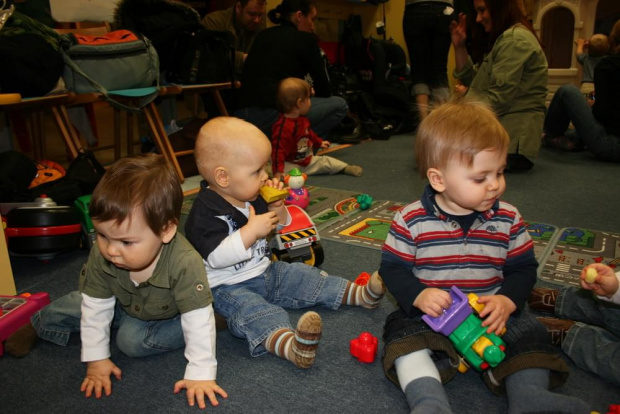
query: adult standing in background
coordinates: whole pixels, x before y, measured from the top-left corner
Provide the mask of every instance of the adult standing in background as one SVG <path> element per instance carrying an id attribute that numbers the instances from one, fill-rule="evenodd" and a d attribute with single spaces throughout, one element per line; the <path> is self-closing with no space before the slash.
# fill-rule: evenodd
<path id="1" fill-rule="evenodd" d="M 257 126 L 267 136 L 271 136 L 271 127 L 279 115 L 276 103 L 276 95 L 279 82 L 284 78 L 293 77 L 308 80 L 316 94 L 311 99 L 311 109 L 307 116 L 315 133 L 323 138 L 346 116 L 348 109 L 346 101 L 342 97 L 331 96 L 331 88 L 325 62 L 316 38 L 313 34 L 317 8 L 310 0 L 284 0 L 276 8 L 269 11 L 268 17 L 276 25 L 261 31 L 256 38 L 244 65 L 241 81 L 240 109 L 235 115 Z"/>
<path id="2" fill-rule="evenodd" d="M 215 11 L 208 14 L 203 18 L 202 23 L 207 29 L 217 31 L 226 31 L 231 33 L 235 40 L 235 68 L 238 75 L 241 74 L 245 59 L 258 33 L 265 28 L 266 0 L 239 0 L 231 7 L 227 9 Z"/>
<path id="3" fill-rule="evenodd" d="M 545 101 L 547 93 L 548 65 L 542 47 L 530 24 L 524 16 L 522 0 L 473 0 L 477 26 L 484 31 L 485 42 L 472 41 L 472 48 L 482 44 L 484 53 L 478 53 L 482 58 L 476 71 L 473 62 L 466 49 L 466 16 L 459 13 L 459 20 L 449 25 L 455 52 L 455 77 L 468 87 L 468 96 L 472 96 L 489 104 L 498 116 L 500 121 L 509 133 L 510 143 L 508 158 L 508 170 L 530 169 L 533 164 L 527 157 L 534 157 L 538 155 L 545 114 Z"/>
<path id="4" fill-rule="evenodd" d="M 619 19 L 614 25 L 609 36 L 611 46 L 610 55 L 602 59 L 594 69 L 594 81 L 595 99 L 591 107 L 579 89 L 573 85 L 563 85 L 555 93 L 548 110 L 544 126 L 545 134 L 545 143 L 568 150 L 585 145 L 598 159 L 609 161 L 620 162 L 620 23 Z M 568 129 L 570 121 L 576 129 Z"/>
<path id="5" fill-rule="evenodd" d="M 439 104 L 448 100 L 450 96 L 447 73 L 447 61 L 451 40 L 449 26 L 454 12 L 452 0 L 406 0 L 405 12 L 403 16 L 403 31 L 410 59 L 412 86 L 411 93 L 415 99 L 420 120 L 424 119 L 429 111 L 429 101 Z"/>

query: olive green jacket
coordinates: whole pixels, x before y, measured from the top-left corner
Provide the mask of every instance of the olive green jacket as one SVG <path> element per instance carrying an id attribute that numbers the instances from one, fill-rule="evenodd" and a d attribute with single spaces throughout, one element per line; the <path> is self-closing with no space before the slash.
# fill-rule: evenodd
<path id="1" fill-rule="evenodd" d="M 106 299 L 114 296 L 123 308 L 131 316 L 145 321 L 168 319 L 180 314 L 206 307 L 212 303 L 212 298 L 203 261 L 198 252 L 192 247 L 184 236 L 178 232 L 171 242 L 164 245 L 153 275 L 146 281 L 136 286 L 129 276 L 129 271 L 117 268 L 103 257 L 96 245 L 91 251 L 88 261 L 80 275 L 80 291 L 94 298 Z"/>
<path id="2" fill-rule="evenodd" d="M 534 157 L 538 155 L 546 107 L 548 69 L 546 57 L 537 39 L 528 29 L 521 25 L 514 25 L 498 37 L 491 51 L 485 55 L 483 61 L 478 68 L 474 67 L 470 58 L 463 70 L 454 72 L 454 76 L 469 87 L 468 95 L 489 104 L 496 113 L 510 136 L 509 153 L 517 153 Z"/>

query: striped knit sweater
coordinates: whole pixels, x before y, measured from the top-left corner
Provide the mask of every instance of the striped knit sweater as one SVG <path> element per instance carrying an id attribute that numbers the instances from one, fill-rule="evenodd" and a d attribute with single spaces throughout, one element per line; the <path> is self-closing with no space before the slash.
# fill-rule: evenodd
<path id="1" fill-rule="evenodd" d="M 409 315 L 414 311 L 412 304 L 419 293 L 429 286 L 447 290 L 454 284 L 466 292 L 473 292 L 479 295 L 500 294 L 508 296 L 519 309 L 524 305 L 536 280 L 537 263 L 534 256 L 533 243 L 526 229 L 522 218 L 516 208 L 507 203 L 498 201 L 490 210 L 480 213 L 466 234 L 457 222 L 440 211 L 435 204 L 432 188 L 427 186 L 422 199 L 408 205 L 396 214 L 382 252 L 381 275 L 390 291 Z"/>

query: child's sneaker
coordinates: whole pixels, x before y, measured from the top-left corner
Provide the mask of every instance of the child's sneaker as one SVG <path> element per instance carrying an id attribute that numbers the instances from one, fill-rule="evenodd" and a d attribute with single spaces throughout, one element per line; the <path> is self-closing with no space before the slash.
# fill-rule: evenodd
<path id="1" fill-rule="evenodd" d="M 528 300 L 529 307 L 533 310 L 545 312 L 554 313 L 555 305 L 559 292 L 558 290 L 540 287 L 539 287 L 532 290 L 531 294 Z"/>
<path id="2" fill-rule="evenodd" d="M 567 335 L 569 330 L 575 323 L 574 321 L 555 318 L 543 317 L 537 317 L 536 319 L 543 324 L 549 333 L 551 337 L 551 341 L 552 345 L 560 347 Z"/>

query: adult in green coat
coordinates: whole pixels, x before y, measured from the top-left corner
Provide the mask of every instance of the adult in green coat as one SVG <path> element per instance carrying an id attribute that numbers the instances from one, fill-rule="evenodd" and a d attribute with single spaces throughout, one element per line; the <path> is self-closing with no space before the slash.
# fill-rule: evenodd
<path id="1" fill-rule="evenodd" d="M 547 93 L 548 66 L 546 58 L 539 41 L 525 16 L 519 0 L 473 0 L 476 22 L 484 31 L 483 36 L 473 37 L 472 48 L 481 45 L 483 53 L 478 53 L 479 61 L 475 65 L 467 50 L 466 16 L 460 13 L 458 21 L 453 22 L 450 27 L 452 40 L 455 52 L 455 69 L 454 76 L 469 88 L 467 95 L 490 105 L 497 115 L 510 136 L 508 163 L 509 169 L 527 169 L 534 165 L 525 157 L 536 157 L 539 151 L 545 113 L 545 101 Z M 484 42 L 475 42 L 481 38 Z"/>

